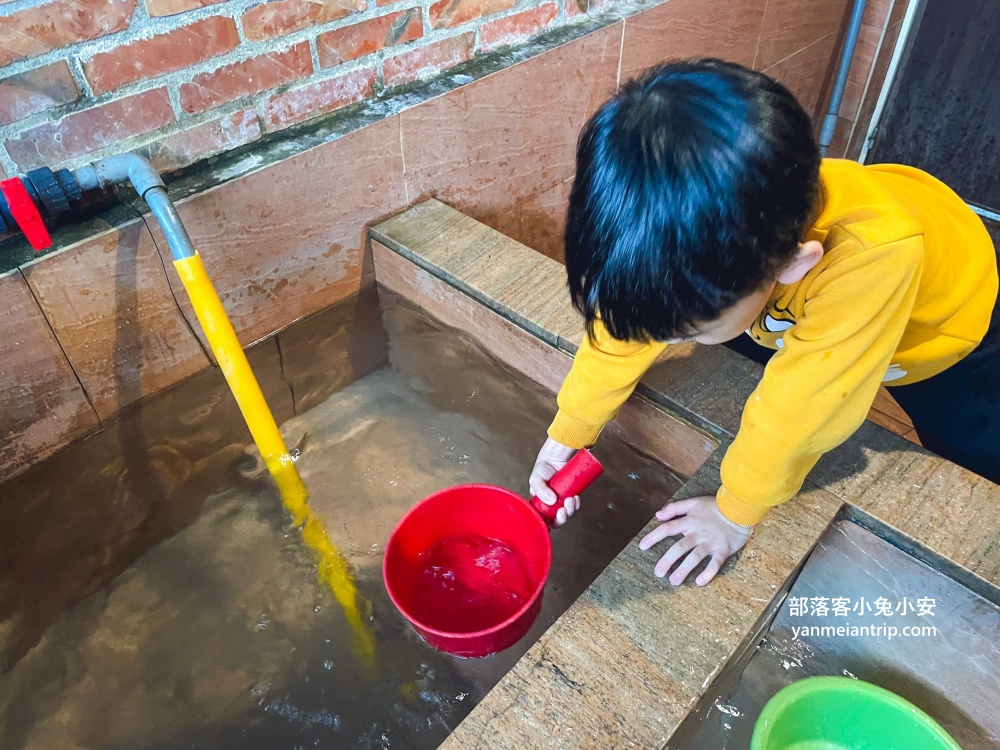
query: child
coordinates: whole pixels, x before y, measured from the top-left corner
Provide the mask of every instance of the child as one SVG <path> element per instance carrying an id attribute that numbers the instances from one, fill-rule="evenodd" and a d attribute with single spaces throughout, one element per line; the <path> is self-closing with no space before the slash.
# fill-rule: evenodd
<path id="1" fill-rule="evenodd" d="M 578 448 L 592 444 L 666 346 L 682 340 L 717 345 L 747 333 L 755 348 L 777 350 L 743 412 L 741 426 L 722 462 L 718 494 L 670 503 L 656 515 L 661 524 L 639 542 L 644 550 L 671 536 L 681 536 L 656 564 L 654 572 L 677 586 L 706 558 L 712 558 L 695 582 L 704 586 L 747 540 L 768 509 L 793 497 L 821 455 L 845 441 L 864 421 L 881 384 L 892 386 L 925 446 L 994 481 L 1000 481 L 1000 403 L 996 365 L 1000 328 L 989 329 L 998 287 L 997 262 L 991 240 L 977 216 L 946 185 L 913 168 L 820 159 L 809 118 L 787 89 L 760 73 L 718 60 L 699 60 L 661 65 L 629 83 L 591 118 L 580 138 L 566 233 L 566 266 L 573 303 L 585 316 L 589 332 L 558 395 L 558 410 L 529 480 L 531 492 L 552 505 L 557 499 L 545 483 Z M 578 507 L 579 498 L 569 498 L 559 512 L 560 524 Z"/>

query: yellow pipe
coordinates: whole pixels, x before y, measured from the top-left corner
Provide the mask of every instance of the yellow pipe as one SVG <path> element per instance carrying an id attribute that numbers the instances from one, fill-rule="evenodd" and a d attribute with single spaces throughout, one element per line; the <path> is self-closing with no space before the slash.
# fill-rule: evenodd
<path id="1" fill-rule="evenodd" d="M 355 650 L 370 670 L 374 669 L 375 650 L 374 637 L 364 622 L 359 605 L 359 595 L 347 562 L 332 542 L 323 522 L 312 513 L 308 503 L 308 492 L 291 457 L 228 317 L 199 256 L 195 255 L 174 261 L 174 265 L 189 296 L 197 317 L 268 469 L 276 483 L 285 506 L 302 532 L 302 538 L 318 557 L 320 580 L 331 589 L 353 631 Z"/>

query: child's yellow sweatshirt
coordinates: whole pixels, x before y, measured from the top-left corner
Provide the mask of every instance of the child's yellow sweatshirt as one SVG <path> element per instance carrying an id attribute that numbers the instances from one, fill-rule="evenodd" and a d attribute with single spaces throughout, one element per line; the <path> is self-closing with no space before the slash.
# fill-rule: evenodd
<path id="1" fill-rule="evenodd" d="M 894 165 L 863 166 L 854 162 L 827 159 L 821 165 L 821 212 L 807 238 L 824 244 L 824 257 L 800 283 L 777 286 L 749 333 L 759 343 L 777 351 L 744 409 L 740 428 L 721 465 L 722 486 L 717 497 L 721 511 L 734 522 L 750 526 L 760 521 L 769 508 L 793 497 L 820 456 L 845 441 L 864 421 L 880 386 L 910 384 L 938 374 L 970 353 L 985 336 L 998 290 L 997 262 L 992 242 L 979 218 L 946 185 L 917 169 Z M 577 448 L 592 444 L 667 345 L 616 341 L 598 324 L 594 339 L 583 342 L 558 396 L 559 410 L 548 432 L 558 443 Z"/>

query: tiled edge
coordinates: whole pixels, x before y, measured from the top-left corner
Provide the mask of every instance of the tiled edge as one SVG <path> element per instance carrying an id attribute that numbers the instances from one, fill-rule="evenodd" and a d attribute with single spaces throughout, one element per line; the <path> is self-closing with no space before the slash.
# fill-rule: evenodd
<path id="1" fill-rule="evenodd" d="M 544 275 L 555 279 L 563 275 L 561 264 L 542 255 L 435 199 L 430 199 L 371 228 L 372 239 L 393 250 L 423 270 L 436 276 L 498 314 L 511 320 L 553 346 L 559 347 L 559 331 L 551 325 L 563 315 L 568 304 L 552 304 L 536 293 L 536 278 Z M 515 283 L 526 275 L 528 269 L 540 269 L 533 281 L 532 294 L 526 297 L 512 293 Z"/>
<path id="2" fill-rule="evenodd" d="M 636 395 L 629 399 L 614 420 L 608 425 L 607 430 L 641 452 L 655 456 L 670 456 L 669 465 L 684 477 L 690 477 L 703 465 L 708 457 L 718 446 L 718 442 L 694 430 L 692 426 L 644 397 Z"/>
<path id="3" fill-rule="evenodd" d="M 572 363 L 571 357 L 486 307 L 474 298 L 459 290 L 373 239 L 372 244 L 377 283 L 404 298 L 429 315 L 470 335 L 494 357 L 553 392 L 557 392 Z M 683 476 L 689 476 L 701 466 L 716 447 L 716 443 L 644 398 L 636 397 L 628 401 L 608 431 L 644 453 L 653 455 Z"/>
<path id="4" fill-rule="evenodd" d="M 871 422 L 866 422 L 847 442 L 823 457 L 810 475 L 810 479 L 904 535 L 913 538 L 936 553 L 968 569 L 992 585 L 1000 586 L 1000 487 L 942 458 Z"/>
<path id="5" fill-rule="evenodd" d="M 0 412 L 3 416 L 0 436 L 0 480 L 9 479 L 73 441 L 82 437 L 101 423 L 98 417 L 19 269 L 0 276 L 0 360 L 4 363 L 0 371 Z"/>

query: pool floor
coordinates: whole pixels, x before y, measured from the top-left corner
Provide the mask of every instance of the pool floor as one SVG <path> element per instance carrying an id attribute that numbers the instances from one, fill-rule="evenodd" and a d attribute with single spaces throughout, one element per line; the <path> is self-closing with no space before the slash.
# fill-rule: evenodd
<path id="1" fill-rule="evenodd" d="M 606 435 L 595 450 L 608 471 L 587 493 L 578 519 L 553 534 L 554 562 L 542 613 L 531 632 L 514 648 L 483 660 L 462 660 L 436 652 L 420 640 L 390 604 L 381 581 L 382 549 L 397 520 L 419 499 L 440 488 L 463 482 L 489 482 L 525 493 L 529 469 L 555 408 L 555 396 L 483 354 L 471 340 L 388 298 L 379 308 L 372 295 L 307 322 L 315 331 L 354 330 L 351 355 L 335 359 L 361 375 L 349 383 L 316 346 L 324 337 L 283 335 L 276 350 L 285 372 L 297 365 L 291 408 L 282 428 L 311 494 L 311 506 L 327 523 L 333 541 L 351 564 L 362 598 L 363 622 L 376 643 L 374 665 L 352 648 L 355 637 L 331 592 L 318 586 L 311 552 L 302 543 L 214 373 L 198 389 L 188 385 L 158 398 L 120 424 L 67 451 L 0 489 L 0 554 L 6 554 L 0 588 L 0 745 L 6 750 L 105 750 L 187 748 L 431 748 L 436 747 L 553 621 L 571 604 L 680 485 L 665 467 Z M 185 406 L 185 393 L 202 403 Z"/>

